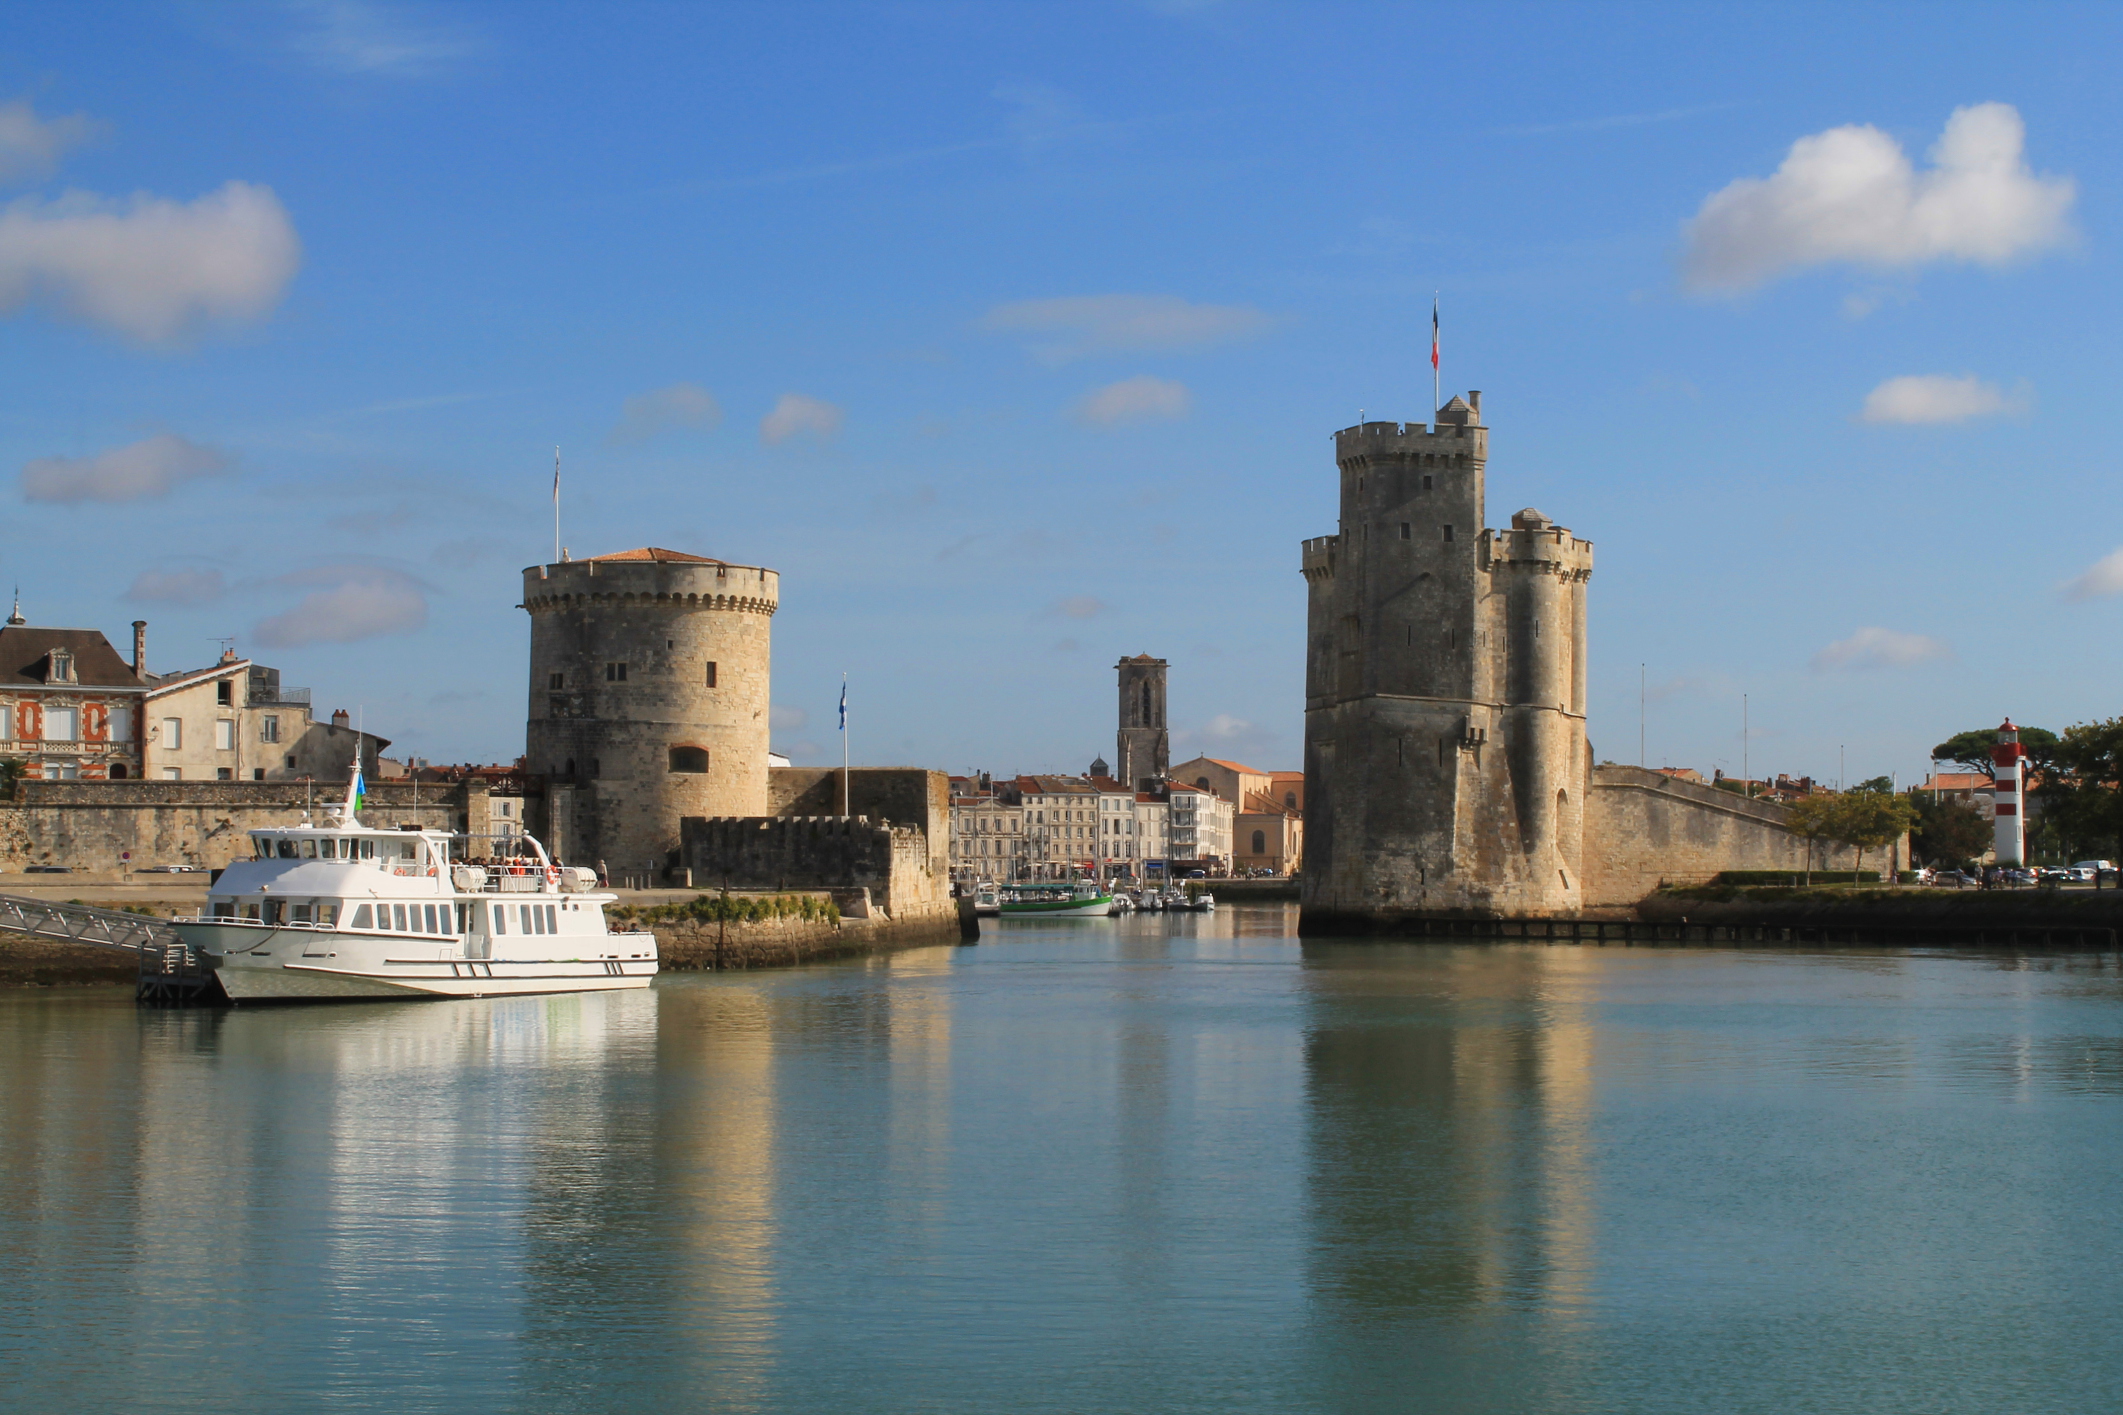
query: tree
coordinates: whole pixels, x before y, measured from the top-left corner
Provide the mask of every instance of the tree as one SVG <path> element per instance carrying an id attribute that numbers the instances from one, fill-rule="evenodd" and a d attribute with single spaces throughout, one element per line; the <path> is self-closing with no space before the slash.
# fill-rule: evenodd
<path id="1" fill-rule="evenodd" d="M 1932 748 L 1932 756 L 1986 777 L 1992 774 L 1992 751 L 1997 743 L 1997 729 L 1978 729 L 1958 733 Z M 2020 743 L 2032 769 L 2046 773 L 2057 765 L 2060 740 L 2054 732 L 2041 728 L 2023 727 L 2018 729 Z"/>
<path id="2" fill-rule="evenodd" d="M 1912 800 L 1916 816 L 1912 849 L 1935 861 L 1959 865 L 1977 859 L 1993 840 L 1993 827 L 1974 807 L 1959 801 L 1934 801 L 1920 795 Z"/>
<path id="3" fill-rule="evenodd" d="M 1907 831 L 1915 821 L 1915 812 L 1908 800 L 1885 791 L 1857 789 L 1833 798 L 1828 833 L 1834 838 L 1853 847 L 1855 852 L 1854 871 L 1861 867 L 1864 850 L 1885 845 Z"/>
<path id="4" fill-rule="evenodd" d="M 1834 813 L 1838 797 L 1822 794 L 1816 794 L 1799 798 L 1787 807 L 1786 826 L 1793 832 L 1807 841 L 1806 881 L 1809 885 L 1814 841 L 1833 835 Z"/>
<path id="5" fill-rule="evenodd" d="M 2077 838 L 2115 842 L 2117 858 L 2123 858 L 2123 717 L 2068 727 L 2055 755 L 2063 772 L 2045 792 L 2045 811 L 2055 813 L 2060 827 Z"/>
<path id="6" fill-rule="evenodd" d="M 25 763 L 19 760 L 9 759 L 0 759 L 0 799 L 12 799 L 16 784 L 26 773 Z"/>

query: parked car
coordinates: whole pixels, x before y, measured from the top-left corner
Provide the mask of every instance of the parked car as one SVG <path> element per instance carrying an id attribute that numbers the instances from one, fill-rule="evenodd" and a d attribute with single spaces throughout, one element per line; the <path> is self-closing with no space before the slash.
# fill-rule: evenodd
<path id="1" fill-rule="evenodd" d="M 2074 865 L 2065 868 L 2063 872 L 2070 882 L 2081 883 L 2094 883 L 2097 873 L 2094 868 L 2084 865 Z"/>
<path id="2" fill-rule="evenodd" d="M 1190 879 L 1203 879 L 1207 878 L 1207 872 L 1204 870 L 1196 869 L 1186 873 L 1185 878 Z"/>
<path id="3" fill-rule="evenodd" d="M 25 868 L 24 873 L 29 874 L 64 874 L 71 873 L 70 867 L 58 865 L 30 865 Z"/>
<path id="4" fill-rule="evenodd" d="M 1934 872 L 1930 881 L 1933 886 L 1960 888 L 1972 886 L 1979 882 L 1975 877 L 1961 870 L 1943 870 Z"/>
<path id="5" fill-rule="evenodd" d="M 2076 870 L 2084 869 L 2089 871 L 2106 872 L 2114 872 L 2117 868 L 2116 864 L 2109 860 L 2084 860 L 2073 863 L 2072 868 Z"/>

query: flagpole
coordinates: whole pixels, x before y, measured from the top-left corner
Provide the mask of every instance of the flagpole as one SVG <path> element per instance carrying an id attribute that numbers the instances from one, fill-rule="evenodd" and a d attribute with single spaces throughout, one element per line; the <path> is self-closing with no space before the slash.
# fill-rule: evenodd
<path id="1" fill-rule="evenodd" d="M 850 815 L 849 766 L 849 752 L 847 722 L 847 674 L 843 674 L 843 689 L 840 705 L 840 727 L 843 743 L 843 775 L 841 799 L 841 814 L 844 818 Z"/>
<path id="2" fill-rule="evenodd" d="M 553 488 L 554 540 L 554 562 L 559 563 L 561 551 L 560 502 L 560 447 L 555 445 L 555 466 Z"/>

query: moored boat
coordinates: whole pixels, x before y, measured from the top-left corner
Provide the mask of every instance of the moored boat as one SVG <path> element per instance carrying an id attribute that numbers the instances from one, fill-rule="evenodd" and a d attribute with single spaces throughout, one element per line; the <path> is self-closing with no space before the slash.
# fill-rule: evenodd
<path id="1" fill-rule="evenodd" d="M 1023 882 L 1001 887 L 999 908 L 1001 917 L 1106 917 L 1112 913 L 1113 899 L 1096 885 L 1086 881 L 1053 881 L 1049 882 Z"/>
<path id="2" fill-rule="evenodd" d="M 214 880 L 204 913 L 171 925 L 214 971 L 230 999 L 412 998 L 590 991 L 648 987 L 659 969 L 654 934 L 611 931 L 603 911 L 617 896 L 598 891 L 595 872 L 561 866 L 531 836 L 479 837 L 440 831 L 379 829 L 359 823 L 359 773 L 343 806 L 327 807 L 324 822 L 253 830 L 251 858 L 232 863 Z"/>

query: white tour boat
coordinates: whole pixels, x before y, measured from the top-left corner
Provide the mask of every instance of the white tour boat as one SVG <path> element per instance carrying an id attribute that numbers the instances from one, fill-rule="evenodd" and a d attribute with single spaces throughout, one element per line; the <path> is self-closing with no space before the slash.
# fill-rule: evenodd
<path id="1" fill-rule="evenodd" d="M 232 863 L 212 883 L 206 912 L 171 924 L 213 969 L 231 1000 L 450 997 L 646 988 L 658 971 L 657 941 L 650 932 L 611 933 L 603 911 L 617 896 L 596 891 L 595 872 L 559 866 L 531 836 L 474 837 L 438 831 L 373 829 L 359 824 L 360 777 L 357 770 L 345 804 L 326 807 L 324 822 L 251 831 L 252 857 Z"/>

